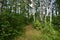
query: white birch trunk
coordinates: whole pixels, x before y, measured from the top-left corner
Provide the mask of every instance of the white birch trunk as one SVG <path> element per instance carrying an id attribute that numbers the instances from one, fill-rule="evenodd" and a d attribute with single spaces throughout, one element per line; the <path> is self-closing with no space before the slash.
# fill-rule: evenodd
<path id="1" fill-rule="evenodd" d="M 35 2 L 34 1 L 36 0 L 31 0 L 32 4 L 32 11 L 34 20 L 35 22 Z"/>
<path id="2" fill-rule="evenodd" d="M 50 17 L 50 27 L 52 24 L 51 25 L 52 21 L 52 3 L 51 1 L 51 5 L 50 10 L 51 8 Z"/>

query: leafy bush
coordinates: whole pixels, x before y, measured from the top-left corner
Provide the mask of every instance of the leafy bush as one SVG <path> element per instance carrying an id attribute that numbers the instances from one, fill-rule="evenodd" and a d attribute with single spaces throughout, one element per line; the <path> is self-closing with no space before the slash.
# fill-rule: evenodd
<path id="1" fill-rule="evenodd" d="M 35 23 L 34 21 L 33 24 L 33 28 L 40 30 L 42 27 L 41 26 L 41 22 L 40 24 L 39 20 L 36 19 Z"/>
<path id="2" fill-rule="evenodd" d="M 53 24 L 55 29 L 60 31 L 60 14 L 54 17 L 53 18 L 52 24 Z"/>
<path id="3" fill-rule="evenodd" d="M 5 12 L 1 14 L 0 17 L 0 40 L 14 40 L 12 39 L 18 35 L 21 35 L 23 32 L 24 27 L 26 24 L 26 20 L 27 18 L 21 15 L 13 13 L 10 14 L 6 12 Z"/>
<path id="4" fill-rule="evenodd" d="M 55 26 L 53 25 L 50 26 L 50 22 L 49 21 L 45 23 L 45 24 L 43 23 L 42 25 L 41 22 L 38 21 L 37 19 L 36 22 L 33 23 L 33 27 L 36 28 L 39 30 L 39 29 L 42 29 L 40 30 L 41 34 L 40 35 L 41 40 L 60 40 L 59 36 L 60 37 L 60 34 L 59 35 L 60 31 L 56 31 L 55 28 L 54 28 Z M 43 29 L 43 25 L 45 25 Z M 56 23 L 57 23 L 55 20 Z M 60 23 L 58 22 L 58 23 Z M 57 24 L 56 24 L 58 26 Z M 57 28 L 56 29 L 57 29 Z"/>

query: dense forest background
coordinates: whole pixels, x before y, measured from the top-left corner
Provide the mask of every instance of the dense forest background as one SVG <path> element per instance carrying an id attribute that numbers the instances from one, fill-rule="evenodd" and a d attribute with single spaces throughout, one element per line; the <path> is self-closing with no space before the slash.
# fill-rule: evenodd
<path id="1" fill-rule="evenodd" d="M 0 0 L 0 40 L 56 40 L 60 40 L 60 0 Z M 30 33 L 33 35 L 27 35 L 27 36 L 26 38 L 25 33 L 26 29 L 28 29 L 28 33 L 26 34 Z M 29 31 L 30 28 L 31 31 Z M 20 36 L 20 39 L 19 38 Z"/>

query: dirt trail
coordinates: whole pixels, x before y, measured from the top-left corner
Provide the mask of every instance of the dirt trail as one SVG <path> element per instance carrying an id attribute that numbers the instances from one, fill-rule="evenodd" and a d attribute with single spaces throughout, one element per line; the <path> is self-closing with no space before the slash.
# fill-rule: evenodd
<path id="1" fill-rule="evenodd" d="M 37 30 L 32 28 L 32 25 L 27 25 L 29 26 L 26 26 L 24 31 L 25 33 L 24 37 L 21 37 L 17 39 L 19 40 L 39 40 L 40 38 L 40 33 L 41 35 L 40 31 Z"/>

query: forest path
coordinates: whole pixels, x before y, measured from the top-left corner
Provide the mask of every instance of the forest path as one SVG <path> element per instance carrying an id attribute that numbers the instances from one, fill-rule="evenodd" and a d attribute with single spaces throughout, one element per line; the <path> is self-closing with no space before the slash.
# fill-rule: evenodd
<path id="1" fill-rule="evenodd" d="M 24 33 L 25 31 L 24 37 L 20 37 L 16 40 L 40 40 L 40 36 L 41 32 L 40 31 L 33 28 L 32 29 L 32 25 L 27 25 L 25 28 Z"/>

